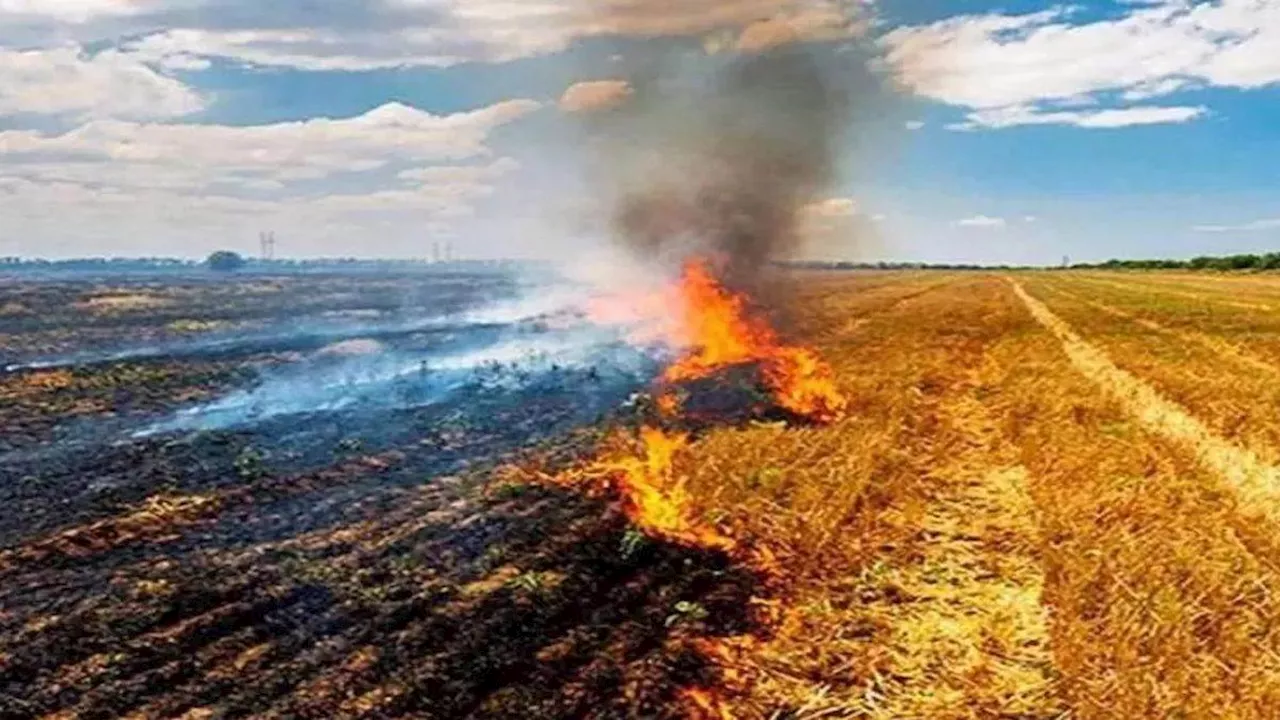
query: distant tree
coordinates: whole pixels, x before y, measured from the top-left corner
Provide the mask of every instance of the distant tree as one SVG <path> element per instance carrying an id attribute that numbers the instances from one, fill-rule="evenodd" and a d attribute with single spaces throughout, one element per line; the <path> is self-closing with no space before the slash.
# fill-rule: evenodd
<path id="1" fill-rule="evenodd" d="M 207 258 L 206 264 L 209 269 L 219 272 L 233 272 L 240 269 L 245 266 L 246 262 L 244 258 L 237 253 L 229 251 L 216 251 Z"/>
<path id="2" fill-rule="evenodd" d="M 1250 269 L 1258 267 L 1262 260 L 1261 257 L 1255 254 L 1240 254 L 1225 258 L 1226 264 L 1230 269 Z"/>

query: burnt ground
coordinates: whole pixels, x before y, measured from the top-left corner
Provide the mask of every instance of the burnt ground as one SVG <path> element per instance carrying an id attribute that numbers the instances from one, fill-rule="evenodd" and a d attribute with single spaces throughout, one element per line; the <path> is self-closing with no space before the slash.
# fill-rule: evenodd
<path id="1" fill-rule="evenodd" d="M 232 428 L 136 437 L 134 431 L 180 410 L 254 385 L 300 351 L 296 334 L 275 332 L 282 345 L 261 342 L 263 328 L 296 327 L 301 313 L 283 299 L 262 300 L 262 278 L 145 288 L 174 302 L 125 312 L 0 316 L 6 361 L 66 360 L 63 369 L 21 368 L 0 377 L 0 717 L 676 717 L 678 688 L 710 680 L 692 646 L 698 638 L 744 632 L 756 578 L 724 557 L 642 538 L 604 504 L 561 491 L 495 481 L 491 470 L 506 462 L 539 462 L 553 468 L 590 452 L 602 432 L 630 421 L 622 407 L 637 381 L 588 369 L 557 369 L 517 387 L 477 379 L 449 402 L 284 415 Z M 326 276 L 269 280 L 329 316 L 386 301 L 388 315 L 467 306 L 467 293 L 500 292 L 494 280 L 449 284 L 434 303 L 430 277 L 415 276 L 362 285 Z M 103 292 L 101 284 L 61 280 L 0 288 L 0 307 L 65 307 Z M 202 316 L 225 343 L 212 352 L 175 351 L 201 342 L 176 316 Z M 166 350 L 111 359 L 118 352 L 151 346 L 180 327 L 182 336 Z M 255 340 L 237 344 L 227 327 L 254 327 Z M 349 336 L 365 337 L 369 328 L 352 325 Z M 405 342 L 432 342 L 405 330 Z M 325 334 L 325 342 L 343 339 L 342 329 Z"/>

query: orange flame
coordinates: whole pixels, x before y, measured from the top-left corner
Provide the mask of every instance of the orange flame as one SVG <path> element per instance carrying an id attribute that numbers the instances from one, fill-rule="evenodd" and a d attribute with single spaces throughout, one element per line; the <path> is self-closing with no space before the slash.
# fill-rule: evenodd
<path id="1" fill-rule="evenodd" d="M 733 549 L 733 541 L 714 530 L 698 524 L 691 516 L 691 502 L 684 480 L 676 477 L 673 468 L 676 454 L 688 445 L 688 436 L 680 434 L 668 434 L 654 428 L 641 428 L 642 453 L 638 456 L 625 454 L 600 462 L 596 467 L 606 472 L 613 487 L 621 499 L 623 512 L 633 523 L 648 534 L 689 546 L 726 550 Z"/>
<path id="2" fill-rule="evenodd" d="M 832 422 L 842 414 L 848 403 L 836 387 L 830 367 L 811 349 L 782 343 L 774 329 L 761 317 L 752 313 L 746 296 L 730 291 L 714 274 L 709 261 L 694 258 L 686 263 L 679 281 L 659 292 L 600 297 L 588 310 L 596 322 L 633 326 L 632 340 L 638 342 L 659 342 L 687 349 L 683 356 L 667 368 L 660 379 L 667 385 L 710 377 L 723 369 L 746 364 L 758 364 L 762 381 L 778 407 L 815 422 Z M 653 535 L 693 545 L 729 549 L 733 543 L 720 534 L 698 526 L 690 517 L 690 498 L 683 481 L 673 477 L 672 465 L 675 454 L 688 444 L 688 438 L 647 427 L 641 430 L 642 453 L 635 455 L 624 454 L 598 463 L 587 473 L 611 478 L 605 483 L 621 497 L 625 513 L 640 528 Z M 676 419 L 684 408 L 680 397 L 669 388 L 657 396 L 656 405 L 663 418 Z"/>
<path id="3" fill-rule="evenodd" d="M 828 423 L 840 418 L 848 403 L 836 386 L 830 368 L 812 349 L 784 344 L 766 320 L 752 313 L 746 296 L 731 291 L 717 279 L 706 259 L 688 260 L 678 282 L 660 291 L 598 298 L 589 306 L 589 316 L 598 323 L 631 325 L 630 341 L 639 344 L 661 343 L 686 350 L 684 355 L 665 370 L 662 379 L 666 384 L 702 379 L 728 367 L 756 363 L 760 368 L 763 381 L 778 407 L 815 422 Z"/>
<path id="4" fill-rule="evenodd" d="M 684 410 L 683 400 L 671 385 L 710 377 L 729 367 L 752 364 L 758 366 L 761 381 L 778 407 L 814 422 L 827 423 L 840 418 L 848 403 L 835 384 L 831 369 L 812 349 L 783 343 L 774 329 L 763 317 L 752 313 L 747 297 L 731 291 L 715 277 L 709 262 L 697 259 L 687 262 L 678 283 L 656 293 L 598 299 L 589 312 L 596 322 L 632 326 L 631 341 L 644 344 L 658 342 L 685 350 L 684 354 L 664 371 L 656 405 L 663 419 L 677 420 Z M 575 484 L 587 481 L 616 495 L 627 518 L 647 535 L 687 546 L 732 552 L 765 576 L 777 577 L 781 563 L 767 547 L 740 548 L 733 539 L 697 520 L 685 480 L 675 471 L 676 458 L 689 445 L 688 435 L 669 433 L 654 427 L 641 428 L 638 447 L 615 453 L 585 469 L 559 478 L 557 482 Z M 695 685 L 681 690 L 679 696 L 695 717 L 707 720 L 733 720 L 723 697 L 714 689 Z M 721 670 L 723 680 L 733 686 L 744 680 L 726 644 L 705 643 L 699 653 Z"/>
<path id="5" fill-rule="evenodd" d="M 684 329 L 691 340 L 692 350 L 665 371 L 663 379 L 669 383 L 705 378 L 724 368 L 745 363 L 759 363 L 765 383 L 778 406 L 799 416 L 818 422 L 832 422 L 846 409 L 847 402 L 836 386 L 830 369 L 812 349 L 782 344 L 772 327 L 761 318 L 751 314 L 745 297 L 732 292 L 716 279 L 705 261 L 695 260 L 686 263 L 679 287 Z"/>

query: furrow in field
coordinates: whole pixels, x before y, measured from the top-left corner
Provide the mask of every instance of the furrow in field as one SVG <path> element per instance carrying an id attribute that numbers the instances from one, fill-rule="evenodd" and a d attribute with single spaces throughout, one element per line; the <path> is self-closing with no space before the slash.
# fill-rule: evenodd
<path id="1" fill-rule="evenodd" d="M 1028 475 L 1002 437 L 996 419 L 977 398 L 979 383 L 974 366 L 1000 336 L 1000 315 L 989 302 L 990 286 L 980 282 L 967 287 L 956 283 L 909 311 L 917 318 L 936 318 L 930 342 L 946 347 L 954 367 L 964 369 L 940 396 L 930 415 L 956 433 L 943 445 L 928 474 L 924 504 L 895 516 L 911 539 L 909 560 L 873 564 L 862 609 L 865 619 L 888 629 L 885 663 L 866 692 L 866 718 L 984 717 L 1055 718 L 1064 712 L 1057 690 L 1043 595 L 1045 578 L 1039 553 L 1038 515 L 1027 491 Z M 958 343 L 942 328 L 963 322 L 979 330 L 980 342 Z"/>
<path id="2" fill-rule="evenodd" d="M 1150 331 L 1171 336 L 1183 341 L 1197 344 L 1245 367 L 1272 375 L 1280 374 L 1280 369 L 1266 360 L 1246 350 L 1223 339 L 1201 332 L 1171 328 L 1144 317 L 1103 303 L 1085 299 L 1069 291 L 1054 288 L 1051 292 L 1083 304 L 1111 316 L 1130 321 Z"/>
<path id="3" fill-rule="evenodd" d="M 1019 282 L 1009 279 L 1014 291 L 1039 323 L 1055 335 L 1076 368 L 1109 393 L 1123 402 L 1128 410 L 1146 427 L 1193 450 L 1200 462 L 1226 480 L 1239 493 L 1244 511 L 1265 516 L 1273 521 L 1280 520 L 1280 469 L 1262 462 L 1255 454 L 1220 437 L 1180 406 L 1166 399 L 1143 381 L 1115 365 L 1103 351 L 1084 340 L 1066 323 L 1041 302 L 1027 293 Z"/>

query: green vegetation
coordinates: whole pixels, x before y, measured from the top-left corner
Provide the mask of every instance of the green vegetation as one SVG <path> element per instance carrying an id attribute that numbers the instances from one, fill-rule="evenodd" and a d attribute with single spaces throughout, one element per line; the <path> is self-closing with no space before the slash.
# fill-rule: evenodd
<path id="1" fill-rule="evenodd" d="M 1280 270 L 1280 252 L 1261 254 L 1242 254 L 1218 257 L 1210 256 L 1201 256 L 1186 260 L 1159 259 L 1125 260 L 1114 259 L 1098 264 L 1076 264 L 1071 267 L 1079 269 L 1123 269 L 1142 270 L 1173 269 L 1225 271 L 1238 270 Z"/>
<path id="2" fill-rule="evenodd" d="M 208 268 L 214 271 L 221 272 L 233 272 L 243 268 L 246 264 L 245 258 L 237 253 L 229 251 L 216 251 L 209 256 L 205 263 Z"/>

